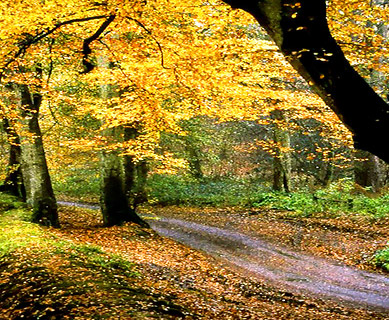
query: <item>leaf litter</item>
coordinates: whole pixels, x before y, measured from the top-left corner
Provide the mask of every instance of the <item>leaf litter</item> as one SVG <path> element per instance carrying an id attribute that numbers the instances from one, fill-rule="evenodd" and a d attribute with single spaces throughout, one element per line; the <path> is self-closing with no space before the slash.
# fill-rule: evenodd
<path id="1" fill-rule="evenodd" d="M 239 273 L 214 258 L 159 235 L 153 231 L 130 224 L 104 229 L 98 211 L 61 206 L 60 215 L 62 223 L 61 229 L 44 229 L 47 238 L 54 239 L 52 243 L 31 250 L 17 249 L 0 259 L 0 319 L 186 319 L 386 319 L 387 315 L 374 311 L 348 307 L 324 300 L 311 298 L 275 288 L 266 283 Z M 194 220 L 196 215 L 204 219 L 204 212 L 181 208 L 183 212 L 189 212 Z M 179 214 L 176 208 L 163 208 L 165 214 Z M 161 214 L 160 210 L 155 209 L 154 213 Z"/>

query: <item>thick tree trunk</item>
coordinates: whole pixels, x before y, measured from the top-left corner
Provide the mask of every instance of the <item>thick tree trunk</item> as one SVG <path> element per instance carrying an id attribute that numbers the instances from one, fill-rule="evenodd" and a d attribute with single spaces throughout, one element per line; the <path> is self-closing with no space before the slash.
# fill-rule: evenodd
<path id="1" fill-rule="evenodd" d="M 10 147 L 9 156 L 9 160 L 6 177 L 2 185 L 0 185 L 0 191 L 7 192 L 11 194 L 16 196 L 26 202 L 26 194 L 22 176 L 21 167 L 21 151 L 20 140 L 19 136 L 12 125 L 8 119 L 4 118 L 3 121 L 3 128 L 7 135 L 7 139 L 9 143 Z"/>
<path id="2" fill-rule="evenodd" d="M 358 150 L 355 155 L 354 167 L 355 183 L 362 187 L 366 188 L 370 188 L 372 192 L 377 192 L 381 186 L 381 170 L 379 160 L 379 158 L 372 154 L 366 151 Z"/>
<path id="3" fill-rule="evenodd" d="M 149 167 L 147 161 L 143 160 L 138 162 L 136 166 L 137 172 L 137 183 L 135 201 L 135 207 L 143 203 L 146 203 L 148 199 L 147 198 L 146 184 L 149 171 Z"/>
<path id="4" fill-rule="evenodd" d="M 123 155 L 124 175 L 124 186 L 126 195 L 129 200 L 130 207 L 135 210 L 137 205 L 135 200 L 136 194 L 136 179 L 137 173 L 136 164 L 132 155 Z M 129 141 L 136 138 L 138 132 L 135 128 L 129 127 L 124 127 L 124 140 Z"/>
<path id="5" fill-rule="evenodd" d="M 126 221 L 130 221 L 129 216 L 131 214 L 123 183 L 123 168 L 120 156 L 117 151 L 102 151 L 100 160 L 101 170 L 101 193 L 100 202 L 104 224 L 107 226 L 119 225 Z M 109 131 L 115 130 L 113 128 Z"/>
<path id="6" fill-rule="evenodd" d="M 128 186 L 133 184 L 132 180 L 134 175 L 131 168 L 130 158 L 123 159 L 119 150 L 105 150 L 101 152 L 100 164 L 101 168 L 101 188 L 100 203 L 104 224 L 107 226 L 119 225 L 125 222 L 134 222 L 143 226 L 149 226 L 136 213 L 135 208 L 130 205 L 128 194 Z M 121 127 L 104 129 L 103 134 L 109 142 L 116 142 L 122 140 L 128 133 Z M 110 85 L 102 85 L 100 88 L 101 98 L 107 99 L 113 95 L 113 91 Z M 99 61 L 99 65 L 108 68 L 108 61 L 100 56 Z"/>
<path id="7" fill-rule="evenodd" d="M 277 122 L 286 120 L 284 113 L 280 110 L 274 110 L 272 113 L 272 119 L 275 120 L 274 127 L 274 140 L 276 144 L 280 147 L 277 151 L 273 161 L 273 190 L 280 191 L 291 192 L 291 155 L 289 150 L 290 148 L 290 137 L 289 133 L 285 128 L 281 128 Z"/>
<path id="8" fill-rule="evenodd" d="M 305 78 L 327 104 L 334 111 L 353 134 L 354 143 L 356 148 L 369 151 L 389 163 L 389 152 L 384 139 L 389 135 L 389 106 L 383 99 L 379 97 L 360 75 L 352 68 L 338 45 L 331 35 L 326 20 L 326 0 L 222 0 L 236 8 L 240 8 L 252 14 L 257 20 L 268 32 L 292 66 Z"/>
<path id="9" fill-rule="evenodd" d="M 33 209 L 32 221 L 44 225 L 59 227 L 59 223 L 57 209 L 57 205 L 51 182 L 46 160 L 40 128 L 38 119 L 39 115 L 39 110 L 41 103 L 41 95 L 38 93 L 31 93 L 27 85 L 18 85 L 17 89 L 20 95 L 21 123 L 23 131 L 20 136 L 21 140 L 21 168 L 26 191 L 26 202 L 31 205 Z"/>
<path id="10" fill-rule="evenodd" d="M 133 163 L 127 158 L 123 159 L 119 151 L 115 150 L 101 151 L 100 166 L 101 164 L 101 191 L 100 202 L 104 224 L 107 226 L 120 225 L 125 222 L 134 222 L 143 226 L 148 226 L 136 213 L 136 206 L 131 203 L 132 194 L 129 194 L 129 185 L 134 186 L 134 170 L 132 169 Z M 114 128 L 104 130 L 104 135 L 110 138 L 119 138 L 122 132 L 121 128 Z"/>

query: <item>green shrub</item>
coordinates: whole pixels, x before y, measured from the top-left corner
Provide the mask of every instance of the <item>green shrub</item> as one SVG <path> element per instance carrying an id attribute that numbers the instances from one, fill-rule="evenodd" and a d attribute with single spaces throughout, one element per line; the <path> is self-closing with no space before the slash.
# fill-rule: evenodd
<path id="1" fill-rule="evenodd" d="M 246 205 L 253 201 L 252 196 L 259 191 L 261 187 L 256 185 L 250 185 L 247 181 L 243 180 L 226 179 L 216 181 L 208 180 L 198 181 L 189 176 L 167 175 L 152 175 L 148 182 L 148 188 L 150 191 L 150 198 L 158 203 L 166 205 L 177 205 L 179 204 L 194 205 L 231 206 L 236 205 Z"/>
<path id="2" fill-rule="evenodd" d="M 100 180 L 97 168 L 79 168 L 75 168 L 65 169 L 63 168 L 59 171 L 52 174 L 53 187 L 56 193 L 60 195 L 73 198 L 82 200 L 90 198 L 92 200 L 97 200 L 99 195 L 100 185 Z"/>
<path id="3" fill-rule="evenodd" d="M 375 262 L 377 266 L 381 267 L 386 270 L 389 271 L 389 247 L 379 251 L 375 254 Z"/>
<path id="4" fill-rule="evenodd" d="M 166 175 L 152 175 L 149 180 L 148 185 L 150 196 L 155 202 L 167 205 L 177 204 L 192 205 L 233 206 L 243 206 L 259 208 L 266 208 L 293 211 L 296 215 L 307 216 L 317 213 L 323 213 L 330 216 L 336 216 L 346 213 L 366 214 L 374 218 L 386 217 L 389 212 L 389 194 L 376 198 L 371 198 L 364 195 L 351 195 L 355 184 L 349 179 L 343 179 L 333 183 L 327 188 L 317 190 L 313 193 L 305 190 L 289 193 L 271 191 L 259 183 L 241 179 L 226 179 L 214 181 L 208 180 L 198 181 L 188 176 Z"/>

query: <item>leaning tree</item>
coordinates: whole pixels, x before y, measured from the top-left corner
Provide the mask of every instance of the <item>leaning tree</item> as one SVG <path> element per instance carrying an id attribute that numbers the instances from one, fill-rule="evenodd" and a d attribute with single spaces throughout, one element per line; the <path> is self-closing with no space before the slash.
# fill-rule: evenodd
<path id="1" fill-rule="evenodd" d="M 340 47 L 332 36 L 328 26 L 326 14 L 326 0 L 222 0 L 234 8 L 239 8 L 251 14 L 269 34 L 289 62 L 308 82 L 326 103 L 338 116 L 353 134 L 354 146 L 359 149 L 369 151 L 389 163 L 389 148 L 385 147 L 385 140 L 389 133 L 389 106 L 367 83 L 354 69 L 347 60 Z"/>

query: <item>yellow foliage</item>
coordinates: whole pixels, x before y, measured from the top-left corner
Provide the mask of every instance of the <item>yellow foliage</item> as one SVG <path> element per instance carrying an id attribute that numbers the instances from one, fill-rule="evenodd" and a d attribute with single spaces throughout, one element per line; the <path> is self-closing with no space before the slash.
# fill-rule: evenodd
<path id="1" fill-rule="evenodd" d="M 267 38 L 258 36 L 260 32 L 252 16 L 233 9 L 219 1 L 206 2 L 195 0 L 188 2 L 173 0 L 151 1 L 132 1 L 110 0 L 102 2 L 82 0 L 11 1 L 5 0 L 0 3 L 1 30 L 0 65 L 2 83 L 28 83 L 44 94 L 44 103 L 41 111 L 44 131 L 50 133 L 45 139 L 53 145 L 51 149 L 80 150 L 115 148 L 138 159 L 168 160 L 173 163 L 172 156 L 160 155 L 158 147 L 161 132 L 183 133 L 179 125 L 180 121 L 199 115 L 207 115 L 220 121 L 251 120 L 261 122 L 276 108 L 283 108 L 292 119 L 315 119 L 323 124 L 321 134 L 351 145 L 350 133 L 316 95 L 303 86 L 289 87 L 301 79 Z M 388 7 L 371 6 L 369 1 L 346 0 L 330 0 L 328 10 L 332 30 L 353 64 L 363 64 L 368 67 L 377 67 L 381 57 L 388 54 L 384 38 L 376 33 L 373 25 L 389 21 Z M 140 132 L 136 139 L 126 142 L 107 143 L 99 131 L 120 126 L 134 127 Z M 91 52 L 85 55 L 85 41 L 92 38 L 110 15 L 115 18 L 98 37 L 89 43 Z M 8 117 L 17 117 L 14 104 L 1 102 L 1 112 Z M 273 153 L 279 148 L 270 141 L 262 142 L 256 144 Z M 83 58 L 95 64 L 95 68 L 89 73 L 83 73 Z M 101 121 L 99 129 L 83 124 L 88 117 Z M 44 68 L 44 80 L 38 81 L 34 71 L 37 64 Z M 107 99 L 101 99 L 101 89 L 108 86 L 113 94 Z M 278 123 L 284 129 L 298 129 L 293 122 Z M 1 89 L 1 101 L 10 101 L 10 93 Z M 81 138 L 73 133 L 74 128 L 83 127 Z M 102 56 L 109 65 L 97 65 Z M 368 46 L 384 49 L 380 54 Z M 387 66 L 380 65 L 381 70 L 387 70 Z"/>

